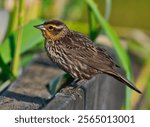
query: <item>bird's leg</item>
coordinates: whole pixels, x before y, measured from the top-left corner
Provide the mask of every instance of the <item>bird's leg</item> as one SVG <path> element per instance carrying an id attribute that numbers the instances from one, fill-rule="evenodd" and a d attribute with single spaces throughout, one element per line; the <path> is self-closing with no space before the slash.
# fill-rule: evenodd
<path id="1" fill-rule="evenodd" d="M 81 80 L 79 79 L 75 79 L 71 84 L 71 86 L 75 87 L 74 88 L 78 87 L 78 84 L 77 83 Z"/>
<path id="2" fill-rule="evenodd" d="M 82 86 L 77 84 L 80 80 L 81 79 L 76 79 L 71 83 L 72 85 L 70 86 L 73 86 L 69 88 L 75 93 L 79 93 L 76 91 Z"/>

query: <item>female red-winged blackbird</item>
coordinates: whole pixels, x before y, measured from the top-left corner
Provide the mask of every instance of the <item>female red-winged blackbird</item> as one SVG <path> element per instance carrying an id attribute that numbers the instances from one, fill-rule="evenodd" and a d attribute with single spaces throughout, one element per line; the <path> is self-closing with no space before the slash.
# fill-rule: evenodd
<path id="1" fill-rule="evenodd" d="M 105 50 L 102 49 L 95 46 L 89 38 L 82 34 L 74 31 L 69 30 L 67 26 L 63 23 L 61 21 L 55 20 L 50 20 L 52 21 L 47 21 L 42 24 L 35 26 L 37 28 L 41 30 L 43 35 L 45 39 L 45 48 L 50 59 L 62 69 L 66 72 L 70 74 L 73 78 L 81 80 L 87 80 L 91 78 L 95 75 L 99 73 L 104 73 L 110 75 L 115 78 L 127 85 L 131 88 L 139 93 L 141 93 L 133 84 L 120 74 L 118 73 L 116 68 L 118 67 L 113 61 L 111 57 L 107 54 Z"/>

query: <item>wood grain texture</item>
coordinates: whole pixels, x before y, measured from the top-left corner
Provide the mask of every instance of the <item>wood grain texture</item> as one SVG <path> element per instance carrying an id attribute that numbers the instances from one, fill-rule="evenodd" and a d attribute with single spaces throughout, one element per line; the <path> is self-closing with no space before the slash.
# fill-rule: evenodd
<path id="1" fill-rule="evenodd" d="M 9 88 L 0 95 L 0 109 L 40 109 L 48 104 L 48 99 L 50 95 L 47 89 L 46 90 L 46 86 L 53 77 L 57 75 L 61 72 L 59 69 L 54 66 L 52 66 L 50 62 L 47 58 L 45 54 L 40 54 L 39 56 L 35 58 L 31 64 L 27 67 L 23 73 L 18 79 L 18 80 L 13 83 Z M 51 66 L 53 67 L 48 67 Z"/>

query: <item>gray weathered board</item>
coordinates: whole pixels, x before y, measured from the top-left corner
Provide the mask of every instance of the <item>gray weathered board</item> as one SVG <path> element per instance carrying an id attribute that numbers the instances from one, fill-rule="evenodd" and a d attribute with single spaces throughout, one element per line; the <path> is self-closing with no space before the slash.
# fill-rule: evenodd
<path id="1" fill-rule="evenodd" d="M 23 109 L 21 110 L 30 109 L 41 109 L 56 110 L 60 109 L 64 110 L 76 109 L 74 110 L 87 109 L 120 109 L 123 103 L 124 99 L 124 93 L 125 95 L 124 88 L 125 88 L 123 84 L 111 77 L 103 74 L 100 74 L 94 77 L 90 80 L 86 82 L 79 82 L 79 84 L 82 83 L 82 88 L 78 91 L 82 97 L 80 97 L 77 95 L 66 95 L 58 92 L 54 98 L 50 100 L 51 99 L 48 99 L 50 95 L 46 87 L 50 80 L 61 73 L 62 71 L 60 70 L 50 62 L 48 58 L 45 53 L 40 53 L 33 61 L 25 70 L 21 76 L 8 88 L 0 94 L 0 109 Z"/>

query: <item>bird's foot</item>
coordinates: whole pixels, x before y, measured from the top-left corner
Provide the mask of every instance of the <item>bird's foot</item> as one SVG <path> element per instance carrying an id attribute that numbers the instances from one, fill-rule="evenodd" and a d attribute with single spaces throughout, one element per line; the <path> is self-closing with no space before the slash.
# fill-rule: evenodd
<path id="1" fill-rule="evenodd" d="M 60 93 L 61 93 L 65 95 L 66 97 L 66 95 L 69 96 L 71 95 L 71 98 L 74 100 L 76 100 L 76 95 L 80 98 L 82 99 L 82 97 L 79 91 L 81 89 L 77 87 L 76 88 L 72 87 L 67 87 L 62 89 L 61 88 Z"/>

